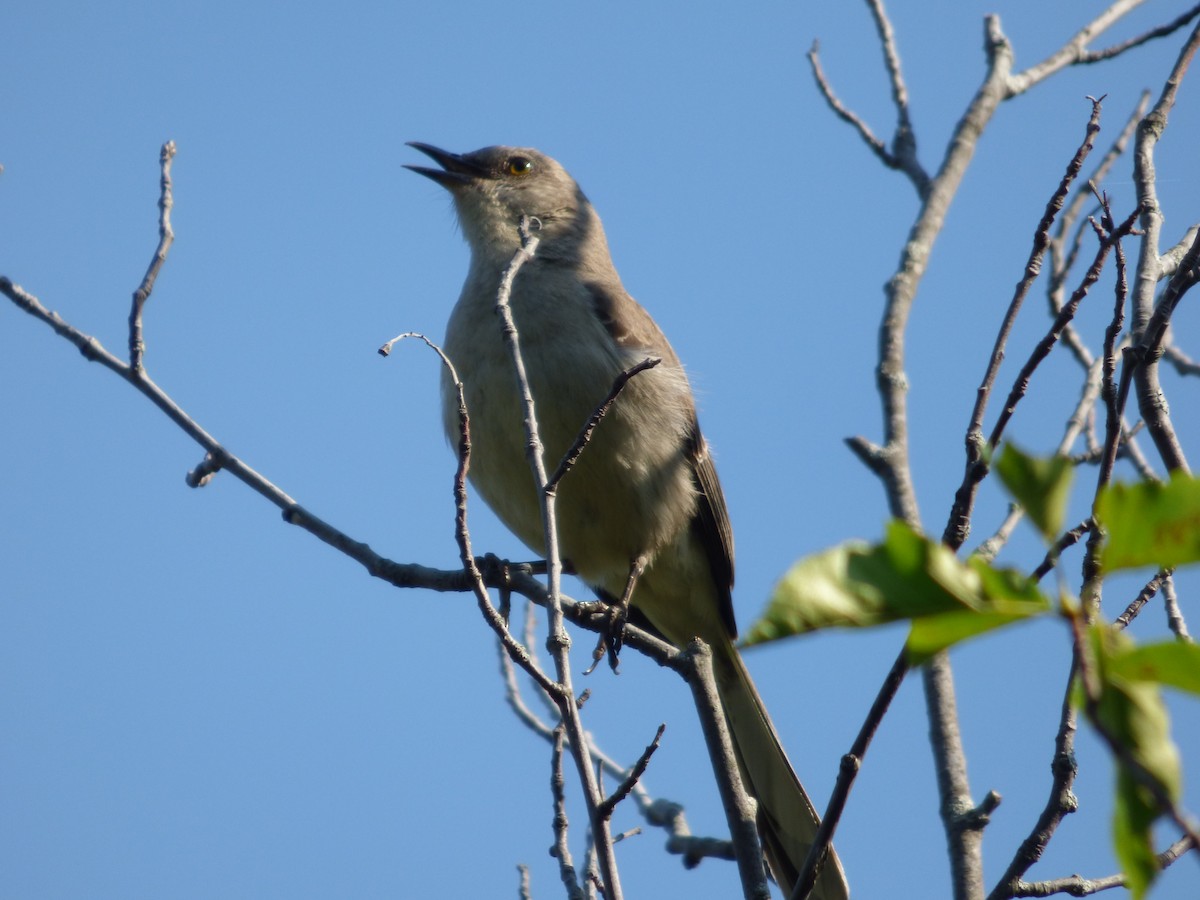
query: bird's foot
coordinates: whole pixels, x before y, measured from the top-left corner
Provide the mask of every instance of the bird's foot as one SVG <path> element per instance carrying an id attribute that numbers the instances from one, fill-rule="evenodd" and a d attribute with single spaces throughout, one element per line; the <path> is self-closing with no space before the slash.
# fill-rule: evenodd
<path id="1" fill-rule="evenodd" d="M 619 653 L 624 641 L 624 631 L 628 618 L 628 604 L 620 601 L 613 602 L 593 601 L 587 604 L 589 613 L 594 620 L 599 620 L 600 631 L 598 640 L 592 654 L 592 662 L 584 674 L 591 674 L 607 655 L 610 667 L 614 673 L 619 673 Z"/>
<path id="2" fill-rule="evenodd" d="M 500 600 L 498 610 L 506 626 L 509 622 L 511 607 L 511 577 L 513 573 L 528 575 L 544 574 L 546 567 L 545 561 L 538 560 L 527 562 L 513 562 L 488 552 L 483 556 L 475 558 L 474 562 L 487 584 L 498 587 Z"/>

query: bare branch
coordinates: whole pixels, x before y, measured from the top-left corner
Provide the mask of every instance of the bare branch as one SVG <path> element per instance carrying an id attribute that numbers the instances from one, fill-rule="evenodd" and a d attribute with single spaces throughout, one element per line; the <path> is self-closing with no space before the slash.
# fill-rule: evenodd
<path id="1" fill-rule="evenodd" d="M 1105 426 L 1105 438 L 1101 459 L 1097 490 L 1109 482 L 1123 432 L 1123 409 L 1118 406 L 1118 393 L 1115 377 L 1117 339 L 1124 325 L 1126 294 L 1125 260 L 1123 248 L 1117 245 L 1118 276 L 1114 297 L 1113 312 L 1105 331 L 1102 355 L 1101 394 L 1106 411 Z"/>
<path id="2" fill-rule="evenodd" d="M 1032 374 L 1049 353 L 1076 312 L 1082 300 L 1099 277 L 1108 254 L 1132 230 L 1136 212 L 1113 230 L 1103 236 L 1095 257 L 1079 287 L 1074 291 L 1070 300 L 1064 306 L 1048 331 L 1034 348 L 1015 381 L 1006 401 L 1005 406 L 994 425 L 988 440 L 989 447 L 997 447 L 1004 430 L 1020 400 L 1024 397 Z M 1124 291 L 1117 291 L 1122 297 Z"/>
<path id="3" fill-rule="evenodd" d="M 850 750 L 842 759 L 838 778 L 807 857 L 798 875 L 790 900 L 806 900 L 815 886 L 820 868 L 832 843 L 833 837 L 848 800 L 850 792 L 874 735 L 910 668 L 903 650 L 889 671 Z"/>
<path id="4" fill-rule="evenodd" d="M 1075 709 L 1072 699 L 1077 661 L 1073 658 L 1062 705 L 1051 764 L 1052 782 L 1046 804 L 1029 834 L 1024 840 L 997 885 L 988 896 L 988 900 L 1003 900 L 1015 896 L 1022 875 L 1040 859 L 1063 818 L 1077 810 L 1077 801 L 1072 789 L 1078 768 L 1074 750 L 1077 727 Z"/>
<path id="5" fill-rule="evenodd" d="M 172 185 L 170 175 L 171 166 L 176 152 L 176 144 L 172 141 L 166 141 L 160 150 L 160 167 L 159 230 L 160 240 L 143 280 L 133 294 L 129 323 L 129 335 L 130 367 L 133 373 L 140 374 L 145 346 L 143 337 L 142 320 L 143 309 L 150 296 L 159 273 L 174 239 L 174 235 L 169 216 L 173 205 Z"/>
<path id="6" fill-rule="evenodd" d="M 683 866 L 688 869 L 695 868 L 705 857 L 733 861 L 737 860 L 731 840 L 693 835 L 688 827 L 682 806 L 667 800 L 658 800 L 643 810 L 643 815 L 649 823 L 667 830 L 670 835 L 665 846 L 668 852 L 682 857 Z"/>
<path id="7" fill-rule="evenodd" d="M 527 705 L 517 677 L 516 669 L 503 641 L 498 639 L 497 646 L 502 681 L 505 687 L 505 699 L 517 719 L 537 735 L 549 742 L 553 741 L 554 731 L 557 726 L 546 723 Z M 536 663 L 534 622 L 536 607 L 534 601 L 528 601 L 526 605 L 525 627 L 522 632 L 522 643 L 530 650 L 530 655 Z M 549 694 L 535 683 L 536 695 L 544 702 L 547 713 L 556 720 L 561 719 L 558 707 Z"/>
<path id="8" fill-rule="evenodd" d="M 1161 264 L 1158 254 L 1162 215 L 1157 195 L 1154 159 L 1154 147 L 1163 134 L 1180 85 L 1200 42 L 1200 26 L 1193 31 L 1180 53 L 1157 101 L 1151 111 L 1139 123 L 1135 148 L 1133 176 L 1139 204 L 1142 211 L 1141 228 L 1145 234 L 1139 259 L 1136 284 L 1133 296 L 1132 330 L 1135 340 L 1139 340 L 1152 312 L 1154 288 L 1161 276 Z"/>
<path id="9" fill-rule="evenodd" d="M 681 856 L 685 868 L 693 868 L 706 858 L 716 858 L 732 862 L 735 858 L 732 844 L 729 840 L 692 835 L 683 805 L 670 800 L 652 797 L 646 789 L 642 779 L 630 779 L 631 769 L 608 756 L 589 735 L 591 755 L 603 771 L 630 783 L 632 796 L 640 814 L 648 825 L 665 830 L 668 834 L 665 848 L 669 853 Z M 506 700 L 520 721 L 548 742 L 553 742 L 555 729 L 536 715 L 526 704 L 517 679 L 516 670 L 508 653 L 500 645 L 498 656 L 505 688 Z M 643 651 L 640 645 L 643 640 L 655 640 L 629 625 L 626 632 L 629 645 Z M 536 608 L 532 600 L 527 607 L 524 643 L 527 647 L 532 645 L 533 628 L 532 615 Z M 538 689 L 538 696 L 547 700 L 548 712 L 558 718 L 558 707 L 550 703 L 545 692 Z M 661 645 L 673 658 L 679 652 Z M 567 604 L 564 611 L 571 618 L 572 605 Z"/>
<path id="10" fill-rule="evenodd" d="M 904 247 L 899 267 L 885 287 L 885 307 L 880 327 L 876 380 L 883 407 L 884 442 L 877 448 L 862 438 L 849 444 L 881 478 L 891 515 L 919 528 L 920 517 L 909 459 L 905 359 L 905 335 L 907 322 L 934 245 L 981 134 L 1005 96 L 1012 65 L 1012 49 L 995 15 L 985 19 L 986 76 L 953 133 L 939 170 L 922 194 L 922 204 Z M 980 895 L 982 887 L 979 829 L 964 829 L 958 814 L 972 806 L 966 774 L 965 754 L 957 727 L 952 676 L 945 655 L 937 656 L 926 666 L 925 687 L 943 818 L 951 856 L 955 895 L 962 900 Z"/>
<path id="11" fill-rule="evenodd" d="M 697 639 L 690 643 L 680 662 L 687 667 L 687 678 L 699 716 L 731 834 L 744 895 L 749 900 L 769 900 L 770 894 L 755 818 L 755 806 L 743 784 L 729 730 L 717 691 L 712 664 L 712 652 L 701 640 Z"/>
<path id="12" fill-rule="evenodd" d="M 306 511 L 292 498 L 237 457 L 233 456 L 150 379 L 144 375 L 134 375 L 132 369 L 106 350 L 98 340 L 76 329 L 54 312 L 47 310 L 38 299 L 5 277 L 0 276 L 0 292 L 9 297 L 18 307 L 48 325 L 58 334 L 76 346 L 87 360 L 99 363 L 133 385 L 211 456 L 215 465 L 228 469 L 234 476 L 282 510 L 285 521 L 301 526 L 320 539 L 350 556 L 365 566 L 371 574 L 399 586 L 427 586 L 435 590 L 464 590 L 467 586 L 460 573 L 445 572 L 420 566 L 406 566 L 387 561 L 372 552 L 368 546 L 354 540 Z"/>
<path id="13" fill-rule="evenodd" d="M 1200 8 L 1189 10 L 1184 16 L 1134 39 L 1101 51 L 1091 51 L 1087 49 L 1089 44 L 1145 0 L 1117 0 L 1078 32 L 1061 48 L 1042 61 L 1011 77 L 1008 84 L 1008 96 L 1013 97 L 1022 93 L 1059 71 L 1071 65 L 1096 62 L 1114 57 L 1120 53 L 1154 39 L 1171 33 L 1195 17 Z"/>
<path id="14" fill-rule="evenodd" d="M 551 787 L 554 813 L 553 820 L 554 842 L 551 853 L 558 861 L 560 877 L 570 900 L 583 900 L 584 895 L 573 864 L 568 839 L 568 819 L 565 807 L 565 782 L 562 765 L 564 741 L 564 730 L 561 725 L 553 731 Z"/>
<path id="15" fill-rule="evenodd" d="M 1056 566 L 1059 558 L 1064 551 L 1075 544 L 1093 528 L 1092 518 L 1085 520 L 1063 534 L 1048 551 L 1043 561 L 1032 573 L 1033 580 L 1040 580 Z"/>
<path id="16" fill-rule="evenodd" d="M 1113 888 L 1126 886 L 1126 878 L 1122 873 L 1097 879 L 1088 879 L 1078 875 L 1053 880 L 1037 882 L 1016 882 L 1011 893 L 1003 896 L 1007 897 L 1045 897 L 1061 893 L 1075 897 L 1086 896 Z M 1157 856 L 1159 866 L 1164 869 L 1171 865 L 1185 853 L 1193 848 L 1192 840 L 1185 836 L 1177 841 Z"/>
<path id="17" fill-rule="evenodd" d="M 1187 281 L 1180 278 L 1180 271 L 1176 271 L 1156 310 L 1152 296 L 1163 269 L 1158 253 L 1163 216 L 1157 195 L 1153 148 L 1164 132 L 1180 85 L 1200 44 L 1200 25 L 1193 29 L 1178 57 L 1155 105 L 1139 124 L 1134 162 L 1134 182 L 1142 214 L 1141 227 L 1145 234 L 1139 256 L 1132 295 L 1131 330 L 1134 343 L 1145 350 L 1155 349 L 1148 355 L 1138 355 L 1135 376 L 1139 408 L 1157 448 L 1169 471 L 1188 470 L 1188 465 L 1170 420 L 1165 396 L 1158 378 L 1158 361 L 1165 338 L 1165 330 L 1174 304 L 1195 278 L 1196 255 L 1197 241 L 1178 263 Z M 1160 333 L 1149 335 L 1153 320 Z M 1163 303 L 1171 298 L 1165 310 Z"/>
<path id="18" fill-rule="evenodd" d="M 976 393 L 976 400 L 965 438 L 967 453 L 966 470 L 942 538 L 943 542 L 955 550 L 961 547 L 969 534 L 971 514 L 978 485 L 986 474 L 988 452 L 995 447 L 1008 417 L 1003 413 L 986 446 L 982 438 L 983 419 L 1005 351 L 1008 339 L 1024 301 L 1041 270 L 1044 255 L 1051 243 L 1050 230 L 1069 193 L 1070 187 L 1094 145 L 1095 135 L 1099 132 L 1100 101 L 1092 100 L 1092 110 L 1085 129 L 1085 135 L 1045 208 L 1034 234 L 1033 244 L 1023 272 L 1001 324 L 981 383 Z M 1062 328 L 1070 320 L 1060 314 Z M 1077 292 L 1076 307 L 1083 296 Z M 1099 276 L 1099 269 L 1094 266 L 1095 278 Z"/>
<path id="19" fill-rule="evenodd" d="M 1054 237 L 1049 246 L 1050 272 L 1047 284 L 1047 296 L 1052 316 L 1057 316 L 1065 302 L 1065 285 L 1082 249 L 1084 231 L 1088 224 L 1087 220 L 1078 221 L 1086 201 L 1094 196 L 1096 186 L 1101 185 L 1115 163 L 1124 153 L 1149 103 L 1150 91 L 1143 91 L 1138 103 L 1120 132 L 1084 182 L 1077 185 L 1072 199 L 1063 210 Z M 1067 346 L 1084 368 L 1090 368 L 1094 361 L 1093 355 L 1076 332 L 1073 323 L 1064 331 L 1063 338 Z M 1072 234 L 1069 247 L 1067 243 L 1068 231 Z"/>
<path id="20" fill-rule="evenodd" d="M 1191 247 L 1180 262 L 1179 267 L 1162 293 L 1154 311 L 1142 334 L 1142 340 L 1131 357 L 1135 363 L 1134 377 L 1138 385 L 1138 404 L 1143 419 L 1168 470 L 1188 472 L 1189 466 L 1170 420 L 1165 397 L 1158 381 L 1157 371 L 1158 361 L 1162 355 L 1169 322 L 1178 303 L 1200 277 L 1200 232 L 1197 232 Z"/>
<path id="21" fill-rule="evenodd" d="M 1200 4 L 1186 11 L 1175 19 L 1165 24 L 1151 29 L 1139 35 L 1105 49 L 1097 51 L 1085 51 L 1076 62 L 1080 64 L 1089 64 L 1108 60 L 1126 51 L 1137 47 L 1152 40 L 1169 35 L 1184 26 L 1200 13 Z"/>
<path id="22" fill-rule="evenodd" d="M 1137 104 L 1118 134 L 1086 179 L 1080 181 L 1074 189 L 1074 195 L 1060 216 L 1055 240 L 1050 247 L 1052 259 L 1057 248 L 1078 220 L 1084 206 L 1094 195 L 1093 185 L 1101 186 L 1118 159 L 1123 155 L 1135 133 L 1139 122 L 1144 115 L 1149 104 L 1150 91 L 1143 91 Z M 1054 266 L 1054 275 L 1062 279 L 1073 265 L 1073 255 L 1063 257 L 1061 266 Z M 1077 247 L 1082 241 L 1078 238 L 1074 242 Z"/>
<path id="23" fill-rule="evenodd" d="M 1123 629 L 1127 627 L 1143 608 L 1159 591 L 1166 580 L 1171 576 L 1172 570 L 1164 569 L 1158 571 L 1143 587 L 1138 595 L 1116 619 L 1114 624 Z"/>
<path id="24" fill-rule="evenodd" d="M 471 445 L 469 416 L 463 386 L 451 361 L 439 346 L 423 335 L 412 333 L 435 351 L 449 372 L 456 393 L 459 434 L 454 490 L 456 514 L 455 535 L 460 551 L 460 559 L 467 575 L 481 613 L 515 663 L 523 668 L 543 690 L 555 698 L 562 706 L 569 705 L 570 698 L 564 699 L 565 690 L 562 685 L 551 680 L 535 663 L 528 649 L 510 634 L 506 618 L 492 605 L 484 579 L 473 554 L 467 519 L 467 501 L 466 478 L 470 462 Z"/>
<path id="25" fill-rule="evenodd" d="M 873 18 L 875 22 L 892 91 L 892 96 L 897 115 L 897 122 L 891 143 L 891 157 L 895 163 L 894 167 L 904 172 L 913 183 L 920 197 L 924 198 L 929 193 L 930 177 L 918 160 L 916 136 L 910 118 L 908 92 L 903 76 L 894 33 L 891 23 L 881 0 L 867 0 Z"/>
<path id="26" fill-rule="evenodd" d="M 1193 225 L 1175 245 L 1159 257 L 1159 280 L 1168 278 L 1174 275 L 1181 261 L 1195 241 L 1200 226 Z"/>
<path id="27" fill-rule="evenodd" d="M 634 788 L 638 784 L 659 744 L 666 727 L 665 723 L 659 726 L 652 742 L 648 745 L 620 784 L 599 806 L 599 814 L 605 818 L 609 818 L 617 806 Z"/>
<path id="28" fill-rule="evenodd" d="M 854 128 L 866 144 L 888 168 L 899 168 L 899 162 L 888 150 L 883 141 L 873 134 L 870 128 L 861 118 L 842 103 L 833 90 L 826 77 L 820 62 L 819 51 L 819 42 L 815 41 L 807 54 L 818 89 L 834 114 Z"/>
<path id="29" fill-rule="evenodd" d="M 966 759 L 959 727 L 953 677 L 947 653 L 943 652 L 934 656 L 924 667 L 922 673 L 928 717 L 930 722 L 930 739 L 939 791 L 941 816 L 948 843 L 952 881 L 955 900 L 969 900 L 983 895 L 983 878 L 981 848 L 983 831 L 980 823 L 966 813 L 977 808 L 971 800 Z"/>
<path id="30" fill-rule="evenodd" d="M 999 20 L 993 16 L 986 19 L 986 42 L 989 65 L 986 77 L 956 129 L 939 172 L 932 182 L 906 243 L 899 268 L 885 287 L 886 303 L 880 330 L 879 364 L 876 371 L 877 383 L 883 404 L 885 440 L 881 460 L 891 473 L 885 481 L 891 515 L 916 525 L 920 519 L 908 460 L 907 379 L 904 369 L 904 334 L 918 286 L 926 270 L 934 242 L 944 223 L 946 213 L 973 154 L 978 137 L 1001 101 L 1012 60 L 1011 47 L 999 27 Z"/>
<path id="31" fill-rule="evenodd" d="M 1024 511 L 1018 503 L 1010 503 L 1008 510 L 1003 521 L 993 534 L 984 541 L 973 551 L 972 555 L 989 562 L 994 560 L 1002 548 L 1006 545 L 1017 525 L 1024 516 Z"/>
<path id="32" fill-rule="evenodd" d="M 1175 589 L 1174 578 L 1168 576 L 1163 585 L 1163 591 L 1164 605 L 1167 616 L 1168 626 L 1178 639 L 1189 642 L 1192 640 L 1180 609 Z"/>
<path id="33" fill-rule="evenodd" d="M 556 490 L 558 484 L 577 462 L 590 440 L 593 433 L 630 380 L 640 373 L 661 363 L 661 358 L 648 358 L 624 371 L 617 376 L 608 394 L 594 412 L 582 429 L 574 442 L 562 459 L 553 475 L 549 478 L 545 490 L 550 491 Z"/>
<path id="34" fill-rule="evenodd" d="M 613 846 L 609 820 L 597 814 L 602 798 L 574 694 L 569 657 L 570 640 L 564 628 L 560 589 L 562 567 L 558 547 L 554 492 L 547 489 L 548 482 L 535 406 L 520 348 L 520 338 L 509 301 L 514 280 L 521 267 L 534 257 L 539 241 L 535 231 L 541 223 L 524 215 L 519 224 L 521 244 L 503 273 L 497 295 L 496 307 L 505 341 L 510 351 L 524 412 L 527 457 L 542 499 L 542 521 L 547 553 L 548 625 L 547 645 L 553 658 L 559 694 L 551 692 L 559 706 L 570 747 L 582 785 L 601 877 L 609 900 L 621 900 L 622 892 Z"/>
<path id="35" fill-rule="evenodd" d="M 871 131 L 870 127 L 856 114 L 845 106 L 835 94 L 820 64 L 818 42 L 814 41 L 808 55 L 818 89 L 834 114 L 852 126 L 885 166 L 901 171 L 908 176 L 922 199 L 927 197 L 930 185 L 930 177 L 917 158 L 915 133 L 912 127 L 908 105 L 908 90 L 903 78 L 894 32 L 881 0 L 867 0 L 877 30 L 897 114 L 897 124 L 891 140 L 891 150 Z"/>
<path id="36" fill-rule="evenodd" d="M 893 29 L 881 0 L 867 0 L 868 6 L 876 25 L 892 90 L 893 102 L 897 111 L 897 139 L 904 134 L 910 141 L 914 139 L 908 108 L 908 91 L 901 72 L 901 66 Z"/>
<path id="37" fill-rule="evenodd" d="M 1200 375 L 1200 363 L 1194 360 L 1173 344 L 1164 348 L 1164 356 L 1172 365 L 1180 375 L 1189 376 L 1195 376 Z"/>

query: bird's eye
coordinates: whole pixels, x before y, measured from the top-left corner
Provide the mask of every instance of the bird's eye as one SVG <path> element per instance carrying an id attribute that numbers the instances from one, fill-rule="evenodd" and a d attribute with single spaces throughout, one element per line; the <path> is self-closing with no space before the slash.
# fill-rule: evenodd
<path id="1" fill-rule="evenodd" d="M 521 156 L 515 156 L 508 159 L 506 163 L 506 170 L 509 175 L 518 176 L 522 176 L 530 173 L 533 169 L 533 162 L 529 158 Z"/>

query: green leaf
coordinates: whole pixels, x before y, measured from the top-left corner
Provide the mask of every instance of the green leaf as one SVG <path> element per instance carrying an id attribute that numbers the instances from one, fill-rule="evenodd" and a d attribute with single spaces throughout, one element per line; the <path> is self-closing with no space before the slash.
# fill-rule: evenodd
<path id="1" fill-rule="evenodd" d="M 1062 531 L 1073 472 L 1071 461 L 1061 456 L 1035 457 L 1027 454 L 1008 442 L 993 467 L 1003 484 L 1024 509 L 1047 542 L 1053 542 Z"/>
<path id="2" fill-rule="evenodd" d="M 1176 799 L 1180 794 L 1180 772 L 1178 752 L 1170 738 L 1168 716 L 1157 682 L 1138 677 L 1131 679 L 1127 673 L 1132 670 L 1136 673 L 1147 658 L 1145 652 L 1149 647 L 1138 649 L 1128 636 L 1110 625 L 1098 624 L 1090 626 L 1087 648 L 1091 673 L 1096 680 L 1093 713 L 1104 731 L 1128 750 L 1137 764 L 1159 783 L 1168 795 Z"/>
<path id="3" fill-rule="evenodd" d="M 1135 647 L 1110 659 L 1110 667 L 1114 676 L 1130 681 L 1144 681 L 1155 682 L 1195 694 L 1200 696 L 1200 645 L 1181 641 L 1171 641 Z"/>
<path id="4" fill-rule="evenodd" d="M 1101 566 L 1108 572 L 1140 566 L 1171 567 L 1200 560 L 1200 479 L 1177 474 L 1168 482 L 1142 482 L 1134 484 L 1114 484 L 1101 491 L 1096 503 L 1096 517 L 1107 534 L 1101 557 Z"/>
<path id="5" fill-rule="evenodd" d="M 747 644 L 758 643 L 832 626 L 861 626 L 885 622 L 883 598 L 869 584 L 850 578 L 851 565 L 870 558 L 873 551 L 864 543 L 850 542 L 799 561 L 785 574 L 773 592 L 767 612 L 750 630 L 745 640 Z"/>
<path id="6" fill-rule="evenodd" d="M 1181 794 L 1180 756 L 1170 737 L 1168 716 L 1157 683 L 1143 678 L 1146 660 L 1160 658 L 1171 654 L 1146 654 L 1150 649 L 1162 650 L 1166 647 L 1136 648 L 1128 637 L 1108 625 L 1094 625 L 1088 631 L 1085 648 L 1092 702 L 1084 707 L 1095 725 L 1126 750 L 1133 764 L 1117 755 L 1117 778 L 1113 825 L 1114 846 L 1134 897 L 1142 897 L 1158 871 L 1152 840 L 1152 824 L 1163 813 L 1144 779 L 1150 779 L 1170 800 L 1177 801 Z M 1077 704 L 1084 699 L 1083 689 L 1075 691 Z M 1161 670 L 1170 673 L 1174 666 L 1166 664 Z"/>
<path id="7" fill-rule="evenodd" d="M 910 665 L 920 665 L 937 653 L 963 640 L 980 635 L 988 631 L 1023 620 L 1045 610 L 1041 608 L 1033 610 L 951 612 L 938 615 L 914 619 L 906 645 L 907 657 Z"/>
<path id="8" fill-rule="evenodd" d="M 1016 572 L 997 569 L 977 558 L 964 565 L 945 545 L 927 539 L 897 520 L 889 525 L 885 539 L 881 544 L 847 543 L 798 562 L 784 575 L 773 593 L 766 613 L 749 631 L 744 643 L 755 644 L 828 627 L 864 627 L 900 620 L 913 621 L 908 648 L 914 664 L 960 640 L 1049 609 L 1049 603 L 1033 583 Z"/>
<path id="9" fill-rule="evenodd" d="M 910 665 L 917 665 L 957 642 L 1050 611 L 1050 604 L 1032 580 L 1014 570 L 995 568 L 983 560 L 975 557 L 968 560 L 966 567 L 978 578 L 976 599 L 969 612 L 949 611 L 914 619 L 906 645 Z"/>
<path id="10" fill-rule="evenodd" d="M 1135 900 L 1143 898 L 1158 872 L 1158 865 L 1151 838 L 1152 825 L 1157 816 L 1156 809 L 1146 790 L 1137 784 L 1127 771 L 1118 770 L 1112 822 L 1115 854 L 1126 877 L 1126 884 Z"/>

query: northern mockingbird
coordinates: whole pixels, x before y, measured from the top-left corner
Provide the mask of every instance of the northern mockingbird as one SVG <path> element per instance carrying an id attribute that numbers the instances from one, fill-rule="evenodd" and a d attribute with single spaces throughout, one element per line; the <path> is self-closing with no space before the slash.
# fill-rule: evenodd
<path id="1" fill-rule="evenodd" d="M 503 522 L 536 553 L 545 549 L 540 503 L 525 453 L 524 411 L 509 350 L 494 312 L 501 276 L 521 244 L 518 225 L 524 215 L 540 221 L 537 254 L 519 270 L 510 296 L 548 469 L 553 470 L 621 372 L 651 356 L 663 359 L 657 367 L 641 372 L 627 384 L 558 490 L 557 515 L 561 556 L 604 600 L 616 600 L 632 585 L 632 605 L 668 640 L 681 648 L 697 636 L 711 646 L 718 687 L 748 791 L 758 800 L 758 824 L 770 870 L 789 894 L 819 825 L 818 816 L 788 761 L 763 704 L 733 643 L 737 631 L 732 608 L 733 540 L 725 503 L 710 453 L 699 429 L 694 399 L 679 358 L 653 319 L 626 291 L 613 264 L 599 216 L 570 175 L 556 161 L 533 149 L 496 146 L 461 155 L 416 142 L 410 144 L 441 167 L 407 166 L 449 190 L 471 257 L 464 287 L 450 317 L 444 347 L 464 385 L 472 436 L 471 482 Z M 824 900 L 847 898 L 848 891 L 838 858 L 831 851 L 812 896 Z M 443 378 L 443 422 L 453 442 L 458 434 L 457 397 L 448 375 Z"/>

